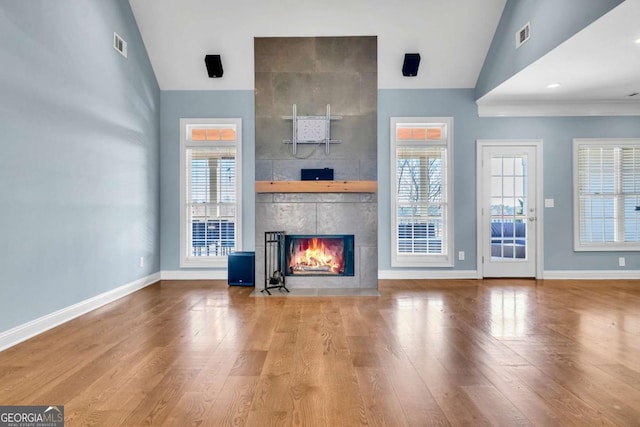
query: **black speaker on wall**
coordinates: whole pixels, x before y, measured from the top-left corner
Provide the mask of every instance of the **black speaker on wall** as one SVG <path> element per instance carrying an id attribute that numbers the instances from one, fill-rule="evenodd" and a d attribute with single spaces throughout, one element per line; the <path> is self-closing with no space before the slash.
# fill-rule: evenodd
<path id="1" fill-rule="evenodd" d="M 218 78 L 223 76 L 223 69 L 221 61 L 221 55 L 205 55 L 205 62 L 209 78 Z"/>
<path id="2" fill-rule="evenodd" d="M 419 66 L 421 57 L 419 53 L 406 53 L 404 59 L 402 70 L 403 76 L 417 76 Z"/>

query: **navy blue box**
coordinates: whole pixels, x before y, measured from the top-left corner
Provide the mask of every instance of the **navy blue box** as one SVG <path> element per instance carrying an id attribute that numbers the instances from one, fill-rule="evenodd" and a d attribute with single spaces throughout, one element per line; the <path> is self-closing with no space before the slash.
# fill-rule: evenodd
<path id="1" fill-rule="evenodd" d="M 331 168 L 325 168 L 323 169 L 301 169 L 301 180 L 305 181 L 308 180 L 334 180 L 334 170 Z"/>
<path id="2" fill-rule="evenodd" d="M 228 285 L 233 286 L 255 286 L 255 252 L 233 252 L 228 255 Z"/>

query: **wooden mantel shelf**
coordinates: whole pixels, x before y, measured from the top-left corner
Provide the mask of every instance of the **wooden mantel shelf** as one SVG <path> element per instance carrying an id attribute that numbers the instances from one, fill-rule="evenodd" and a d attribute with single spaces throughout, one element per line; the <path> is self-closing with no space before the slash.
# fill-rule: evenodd
<path id="1" fill-rule="evenodd" d="M 377 181 L 256 181 L 255 188 L 257 193 L 377 193 Z"/>

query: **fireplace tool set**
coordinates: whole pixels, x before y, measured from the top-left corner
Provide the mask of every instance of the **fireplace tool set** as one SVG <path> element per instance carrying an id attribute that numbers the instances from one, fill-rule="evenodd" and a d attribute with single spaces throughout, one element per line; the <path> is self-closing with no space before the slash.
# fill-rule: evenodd
<path id="1" fill-rule="evenodd" d="M 271 295 L 270 289 L 277 289 L 289 292 L 285 284 L 285 276 L 284 271 L 285 265 L 285 232 L 281 231 L 265 232 L 265 280 L 264 289 L 260 292 L 265 292 L 269 295 Z"/>

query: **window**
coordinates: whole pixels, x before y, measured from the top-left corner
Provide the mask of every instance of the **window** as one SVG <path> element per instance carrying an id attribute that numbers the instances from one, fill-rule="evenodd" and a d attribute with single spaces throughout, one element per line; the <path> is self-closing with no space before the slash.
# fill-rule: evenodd
<path id="1" fill-rule="evenodd" d="M 207 267 L 226 266 L 227 256 L 230 252 L 240 250 L 241 232 L 241 119 L 181 119 L 181 221 L 180 244 L 181 267 Z"/>
<path id="2" fill-rule="evenodd" d="M 574 155 L 574 247 L 576 251 L 640 250 L 640 139 L 575 139 L 573 143 Z"/>
<path id="3" fill-rule="evenodd" d="M 391 118 L 391 168 L 392 266 L 420 267 L 453 265 L 453 231 L 451 202 L 452 188 L 452 118 Z"/>

